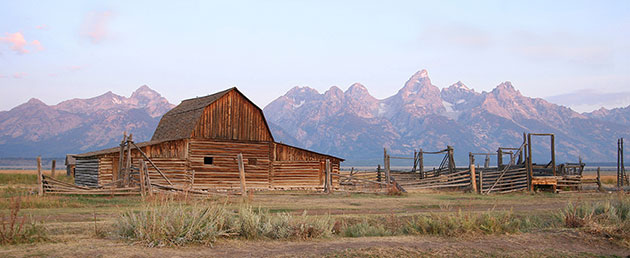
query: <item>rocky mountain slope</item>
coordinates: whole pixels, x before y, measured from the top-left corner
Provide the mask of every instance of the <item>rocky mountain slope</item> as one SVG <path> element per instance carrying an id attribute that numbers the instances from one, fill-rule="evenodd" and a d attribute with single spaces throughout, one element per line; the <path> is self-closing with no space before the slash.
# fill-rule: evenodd
<path id="1" fill-rule="evenodd" d="M 114 146 L 118 143 L 124 131 L 132 132 L 136 140 L 140 141 L 149 140 L 161 116 L 174 106 L 158 93 L 146 86 L 141 86 L 129 98 L 109 92 L 93 98 L 85 99 L 72 99 L 50 106 L 36 99 L 31 99 L 26 103 L 7 111 L 0 112 L 0 157 L 32 157 L 38 155 L 42 155 L 46 157 L 61 157 L 68 153 L 79 153 L 102 148 Z"/>
<path id="2" fill-rule="evenodd" d="M 372 165 L 380 161 L 384 147 L 397 156 L 411 156 L 414 149 L 437 150 L 449 145 L 454 146 L 458 164 L 467 163 L 467 152 L 494 152 L 499 147 L 518 147 L 522 141 L 522 132 L 555 132 L 558 161 L 576 161 L 580 155 L 585 161 L 610 161 L 615 159 L 616 137 L 630 137 L 630 107 L 609 110 L 604 109 L 582 114 L 539 98 L 524 97 L 510 82 L 501 83 L 489 92 L 478 92 L 459 82 L 442 89 L 432 84 L 427 71 L 423 70 L 411 76 L 395 95 L 382 99 L 374 98 L 365 86 L 355 83 L 344 91 L 334 86 L 322 94 L 309 87 L 295 87 L 266 106 L 264 110 L 269 125 L 277 141 L 343 157 L 351 163 Z M 161 116 L 174 106 L 159 94 L 143 85 L 129 97 L 120 96 L 110 92 L 90 99 L 73 99 L 49 106 L 35 98 L 8 111 L 0 112 L 0 157 L 61 157 L 68 153 L 80 153 L 115 146 L 119 143 L 123 131 L 132 132 L 136 141 L 149 140 Z M 547 162 L 549 142 L 545 139 L 535 139 L 535 162 Z"/>
<path id="3" fill-rule="evenodd" d="M 589 117 L 615 123 L 621 124 L 626 126 L 630 126 L 630 105 L 623 108 L 617 108 L 611 109 L 601 108 L 592 112 L 586 113 L 584 114 Z"/>
<path id="4" fill-rule="evenodd" d="M 308 87 L 296 87 L 272 102 L 264 109 L 267 119 L 273 123 L 279 125 L 304 147 L 337 155 L 352 160 L 379 160 L 384 146 L 397 155 L 411 156 L 414 149 L 437 150 L 450 145 L 454 146 L 458 160 L 467 160 L 467 152 L 494 152 L 499 147 L 518 147 L 522 142 L 524 132 L 556 133 L 557 158 L 561 161 L 577 161 L 579 156 L 592 161 L 612 160 L 616 156 L 614 145 L 617 136 L 630 136 L 630 129 L 614 120 L 589 114 L 580 114 L 568 108 L 550 103 L 542 99 L 523 96 L 510 82 L 504 82 L 489 92 L 477 92 L 458 82 L 441 90 L 431 82 L 426 69 L 414 74 L 395 95 L 381 100 L 372 97 L 363 85 L 356 83 L 350 86 L 345 92 L 334 86 L 322 94 Z M 535 158 L 545 163 L 548 159 L 549 147 L 548 140 L 536 138 Z"/>

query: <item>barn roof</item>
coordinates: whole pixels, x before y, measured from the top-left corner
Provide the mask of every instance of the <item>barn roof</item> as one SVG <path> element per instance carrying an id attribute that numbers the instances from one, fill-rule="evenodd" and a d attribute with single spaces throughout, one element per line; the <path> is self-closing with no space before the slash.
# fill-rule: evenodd
<path id="1" fill-rule="evenodd" d="M 237 92 L 242 96 L 261 112 L 266 129 L 270 132 L 272 142 L 275 142 L 271 133 L 263 112 L 263 111 L 236 88 L 234 87 L 206 96 L 183 100 L 180 104 L 166 113 L 161 119 L 153 135 L 151 140 L 146 142 L 136 143 L 137 147 L 143 147 L 158 144 L 163 142 L 179 140 L 191 137 L 193 131 L 199 120 L 200 120 L 205 108 L 219 99 L 229 92 L 233 90 Z M 73 156 L 79 158 L 84 158 L 119 152 L 121 147 L 112 148 L 74 155 Z M 276 143 L 288 146 L 302 150 L 334 158 L 343 161 L 343 159 L 329 155 L 316 152 L 281 143 Z"/>
<path id="2" fill-rule="evenodd" d="M 83 158 L 96 156 L 120 152 L 120 147 L 115 147 L 111 148 L 100 150 L 85 153 L 73 155 L 76 158 Z M 174 141 L 172 140 L 160 140 L 156 141 L 151 141 L 136 143 L 137 146 L 141 148 L 143 147 L 157 144 L 170 141 Z"/>
<path id="3" fill-rule="evenodd" d="M 223 96 L 230 91 L 237 89 L 234 87 L 229 89 L 206 96 L 184 100 L 177 106 L 166 113 L 161 119 L 151 140 L 152 141 L 168 139 L 181 139 L 190 137 L 203 112 L 204 108 Z"/>

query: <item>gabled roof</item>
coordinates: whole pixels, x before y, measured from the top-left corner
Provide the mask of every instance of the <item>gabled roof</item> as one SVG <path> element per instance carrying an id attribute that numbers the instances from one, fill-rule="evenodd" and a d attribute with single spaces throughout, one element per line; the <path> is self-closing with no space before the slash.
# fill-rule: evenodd
<path id="1" fill-rule="evenodd" d="M 72 154 L 73 158 L 84 158 L 97 156 L 115 153 L 119 153 L 120 151 L 120 147 L 115 147 L 111 148 L 105 149 L 84 153 L 80 154 Z M 159 140 L 157 141 L 151 141 L 136 143 L 136 145 L 140 148 L 157 144 L 170 141 L 175 141 L 173 140 Z"/>
<path id="2" fill-rule="evenodd" d="M 190 137 L 201 116 L 203 113 L 205 107 L 211 104 L 232 90 L 236 90 L 236 88 L 234 87 L 229 89 L 206 96 L 184 100 L 177 106 L 166 113 L 160 121 L 155 131 L 151 140 L 152 141 L 171 139 L 181 139 Z"/>

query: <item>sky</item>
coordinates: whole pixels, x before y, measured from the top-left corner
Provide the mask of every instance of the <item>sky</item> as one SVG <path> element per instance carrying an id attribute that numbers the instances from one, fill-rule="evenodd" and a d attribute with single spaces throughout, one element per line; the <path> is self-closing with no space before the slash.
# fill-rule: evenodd
<path id="1" fill-rule="evenodd" d="M 148 85 L 176 104 L 184 99 L 211 94 L 235 85 L 259 106 L 263 107 L 295 86 L 308 86 L 323 92 L 334 85 L 346 90 L 353 82 L 363 83 L 377 99 L 394 95 L 412 74 L 426 68 L 434 85 L 443 88 L 459 81 L 478 91 L 489 91 L 501 82 L 510 81 L 526 96 L 539 97 L 563 96 L 582 92 L 614 97 L 630 91 L 630 1 L 271 1 L 16 1 L 0 0 L 0 111 L 10 109 L 35 97 L 50 105 L 72 98 L 90 98 L 109 91 L 127 96 L 142 85 Z M 597 104 L 565 103 L 581 112 L 596 108 Z M 603 101 L 610 107 L 630 105 L 628 97 L 625 101 Z"/>

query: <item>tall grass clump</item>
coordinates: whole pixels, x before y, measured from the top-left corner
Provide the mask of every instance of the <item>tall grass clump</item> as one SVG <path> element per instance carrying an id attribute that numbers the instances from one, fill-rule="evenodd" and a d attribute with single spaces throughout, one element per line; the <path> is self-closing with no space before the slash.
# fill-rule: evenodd
<path id="1" fill-rule="evenodd" d="M 394 234 L 384 226 L 380 224 L 372 224 L 365 220 L 354 224 L 348 225 L 343 231 L 343 235 L 347 237 L 363 237 L 384 236 L 390 236 Z"/>
<path id="2" fill-rule="evenodd" d="M 21 208 L 21 201 L 19 197 L 11 199 L 13 202 L 8 215 L 3 213 L 0 220 L 0 245 L 41 242 L 48 239 L 45 228 L 41 225 L 32 220 L 28 222 L 25 216 L 19 216 L 19 212 Z"/>
<path id="3" fill-rule="evenodd" d="M 321 216 L 308 216 L 305 211 L 301 216 L 294 216 L 288 213 L 282 213 L 276 214 L 270 213 L 267 209 L 257 208 L 250 206 L 241 206 L 238 212 L 238 227 L 235 231 L 241 236 L 247 239 L 306 239 L 326 237 L 330 237 L 333 233 L 334 221 L 329 215 Z"/>
<path id="4" fill-rule="evenodd" d="M 150 247 L 163 246 L 181 246 L 187 244 L 194 244 L 211 245 L 218 237 L 226 235 L 230 232 L 231 224 L 231 217 L 223 206 L 218 206 L 206 207 L 195 205 L 187 206 L 170 202 L 160 204 L 155 203 L 147 205 L 140 211 L 126 211 L 117 219 L 115 232 L 117 236 L 135 242 L 143 243 Z"/>
<path id="5" fill-rule="evenodd" d="M 564 220 L 565 227 L 576 228 L 583 228 L 592 233 L 601 234 L 607 237 L 612 237 L 621 241 L 630 247 L 630 196 L 620 194 L 616 197 L 602 201 L 582 203 L 569 203 L 565 209 L 560 213 L 560 217 Z"/>
<path id="6" fill-rule="evenodd" d="M 410 219 L 407 224 L 401 228 L 403 234 L 435 235 L 448 236 L 477 235 L 475 234 L 501 234 L 523 232 L 531 229 L 540 227 L 541 223 L 533 220 L 529 217 L 517 216 L 511 211 L 503 212 L 466 213 L 460 212 L 452 214 L 436 214 L 416 216 Z"/>
<path id="7" fill-rule="evenodd" d="M 122 239 L 145 244 L 150 247 L 173 246 L 180 246 L 188 244 L 195 244 L 210 245 L 220 237 L 241 237 L 245 239 L 306 239 L 328 237 L 333 234 L 334 221 L 329 215 L 323 216 L 310 216 L 305 213 L 300 216 L 294 216 L 288 213 L 271 213 L 266 209 L 243 205 L 234 211 L 228 210 L 223 205 L 199 204 L 188 205 L 171 201 L 146 204 L 140 211 L 128 211 L 123 213 L 115 223 L 115 235 Z"/>

